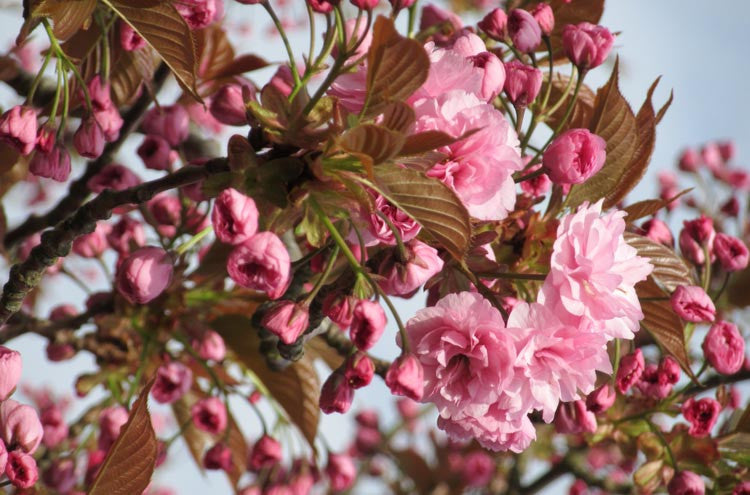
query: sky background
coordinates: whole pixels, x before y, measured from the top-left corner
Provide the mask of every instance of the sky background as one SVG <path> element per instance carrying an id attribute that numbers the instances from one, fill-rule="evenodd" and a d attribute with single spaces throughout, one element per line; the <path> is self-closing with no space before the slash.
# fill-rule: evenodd
<path id="1" fill-rule="evenodd" d="M 748 142 L 750 99 L 747 94 L 747 55 L 746 51 L 747 21 L 750 16 L 750 3 L 746 0 L 722 0 L 711 2 L 692 0 L 610 0 L 601 23 L 614 32 L 619 32 L 614 49 L 621 59 L 620 89 L 636 112 L 652 81 L 661 74 L 662 79 L 653 102 L 658 109 L 673 88 L 675 96 L 674 102 L 658 128 L 656 147 L 648 174 L 630 197 L 640 199 L 652 198 L 657 195 L 656 172 L 672 166 L 680 149 L 688 145 L 698 145 L 713 139 L 733 139 L 738 145 L 738 165 L 749 155 L 743 148 Z M 11 347 L 20 351 L 24 357 L 24 381 L 37 386 L 48 385 L 62 394 L 71 393 L 71 385 L 79 373 L 94 368 L 89 355 L 79 355 L 72 363 L 52 364 L 44 359 L 44 341 L 39 337 L 27 336 L 11 342 Z M 173 488 L 177 494 L 228 493 L 228 487 L 221 474 L 210 474 L 204 478 L 195 468 L 181 443 L 170 454 L 169 467 L 158 472 L 156 482 Z M 272 61 L 281 61 L 284 56 L 278 38 L 268 39 L 266 20 L 259 7 L 243 6 L 231 1 L 228 12 L 232 23 L 239 33 L 250 27 L 251 38 L 242 37 L 237 51 L 241 53 L 254 51 Z M 45 296 L 39 305 L 40 314 L 45 314 L 48 308 L 61 302 L 75 303 L 79 307 L 84 296 L 82 291 L 58 277 L 45 286 Z M 371 386 L 357 394 L 354 407 L 371 407 L 381 410 L 386 421 L 393 418 L 388 391 L 377 378 Z M 321 429 L 333 449 L 344 448 L 352 430 L 350 417 L 323 417 Z M 19 27 L 20 7 L 7 7 L 0 12 L 0 46 L 9 46 Z M 17 222 L 26 211 L 17 208 L 27 191 L 18 190 L 4 199 L 11 223 Z M 390 358 L 396 355 L 393 340 L 396 330 L 391 326 L 373 353 Z M 259 430 L 256 420 L 249 411 L 243 409 L 237 413 L 249 438 L 255 438 Z M 412 316 L 424 299 L 419 295 L 415 300 L 399 304 L 404 321 Z M 609 77 L 609 68 L 594 70 L 586 82 L 593 87 L 599 87 Z M 14 103 L 12 94 L 3 88 L 0 92 L 0 101 L 4 105 Z M 306 48 L 306 33 L 293 36 L 293 45 Z M 126 157 L 140 141 L 139 137 L 123 152 Z M 710 191 L 722 202 L 727 193 Z M 91 286 L 101 289 L 105 287 L 101 278 Z M 71 417 L 92 399 L 72 409 Z M 366 487 L 359 493 L 376 493 L 373 488 Z M 7 271 L 0 271 L 0 278 L 4 283 Z M 558 486 L 550 488 L 549 493 L 558 493 Z M 266 79 L 259 77 L 256 82 L 263 83 Z M 0 2 L 3 7 L 12 2 Z"/>

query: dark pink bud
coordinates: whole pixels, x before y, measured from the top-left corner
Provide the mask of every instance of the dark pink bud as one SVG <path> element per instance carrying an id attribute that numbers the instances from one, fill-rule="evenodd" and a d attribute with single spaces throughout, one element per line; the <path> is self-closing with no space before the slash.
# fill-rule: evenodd
<path id="1" fill-rule="evenodd" d="M 730 375 L 739 371 L 742 367 L 745 357 L 745 343 L 738 329 L 734 324 L 724 321 L 720 321 L 712 326 L 706 336 L 703 342 L 702 347 L 707 360 L 718 372 L 726 375 Z"/>
<path id="2" fill-rule="evenodd" d="M 35 110 L 33 108 L 19 105 L 13 107 L 0 116 L 0 140 L 8 144 L 23 155 L 29 155 L 33 150 L 37 141 L 37 119 Z"/>
<path id="3" fill-rule="evenodd" d="M 194 425 L 200 430 L 205 431 L 211 434 L 220 434 L 226 429 L 227 423 L 227 413 L 225 405 L 222 400 L 216 397 L 210 397 L 197 401 L 191 408 L 191 413 Z"/>
<path id="4" fill-rule="evenodd" d="M 417 401 L 421 400 L 423 394 L 424 386 L 423 368 L 418 359 L 412 354 L 402 354 L 393 362 L 387 371 L 385 381 L 392 394 L 407 397 Z"/>
<path id="5" fill-rule="evenodd" d="M 334 293 L 327 295 L 323 302 L 323 306 L 322 310 L 324 315 L 331 319 L 340 329 L 345 330 L 350 326 L 353 318 L 353 310 L 356 305 L 356 299 L 352 296 L 346 296 Z"/>
<path id="6" fill-rule="evenodd" d="M 109 106 L 101 110 L 94 110 L 94 118 L 101 128 L 104 134 L 106 141 L 111 142 L 115 141 L 119 138 L 119 134 L 124 122 L 117 109 L 111 102 Z"/>
<path id="7" fill-rule="evenodd" d="M 713 246 L 715 254 L 723 269 L 728 272 L 741 270 L 747 267 L 750 254 L 747 247 L 743 241 L 735 237 L 722 233 L 718 233 L 715 238 Z"/>
<path id="8" fill-rule="evenodd" d="M 576 25 L 566 25 L 563 30 L 562 42 L 566 54 L 573 64 L 581 70 L 594 68 L 602 64 L 609 54 L 614 42 L 614 37 L 607 28 L 586 22 L 583 22 Z"/>
<path id="9" fill-rule="evenodd" d="M 353 398 L 353 390 L 350 385 L 345 374 L 340 371 L 335 371 L 329 375 L 322 387 L 319 402 L 320 409 L 326 414 L 337 413 L 344 413 L 348 411 L 351 405 Z"/>
<path id="10" fill-rule="evenodd" d="M 692 396 L 682 405 L 682 413 L 685 418 L 690 424 L 688 432 L 691 436 L 698 437 L 704 437 L 708 435 L 716 422 L 722 406 L 715 400 L 711 398 L 703 398 L 696 401 Z"/>
<path id="11" fill-rule="evenodd" d="M 71 493 L 77 482 L 76 467 L 73 459 L 68 458 L 54 461 L 49 468 L 47 468 L 43 474 L 43 480 L 46 485 L 60 493 Z M 4 467 L 2 471 L 4 472 Z"/>
<path id="12" fill-rule="evenodd" d="M 194 340 L 192 344 L 201 359 L 207 360 L 211 360 L 219 362 L 223 360 L 226 354 L 226 346 L 223 338 L 216 332 L 212 330 L 206 330 L 199 338 Z"/>
<path id="13" fill-rule="evenodd" d="M 539 24 L 532 14 L 522 9 L 513 9 L 508 17 L 508 33 L 516 48 L 523 53 L 530 53 L 534 52 L 541 42 L 541 38 L 542 32 Z"/>
<path id="14" fill-rule="evenodd" d="M 691 148 L 687 148 L 682 152 L 680 156 L 678 165 L 680 170 L 687 172 L 698 172 L 701 162 L 701 157 L 695 150 Z"/>
<path id="15" fill-rule="evenodd" d="M 93 193 L 99 193 L 107 189 L 119 191 L 141 184 L 141 179 L 128 168 L 120 164 L 112 163 L 104 167 L 94 176 L 87 182 L 87 186 Z"/>
<path id="16" fill-rule="evenodd" d="M 353 484 L 356 478 L 356 468 L 351 457 L 345 454 L 339 454 L 329 453 L 327 465 L 325 469 L 325 473 L 330 482 L 330 486 L 333 491 L 344 491 L 350 488 Z"/>
<path id="17" fill-rule="evenodd" d="M 217 443 L 204 454 L 203 463 L 204 468 L 208 470 L 222 470 L 228 472 L 233 468 L 232 452 L 230 448 L 223 443 Z"/>
<path id="18" fill-rule="evenodd" d="M 47 154 L 51 152 L 56 142 L 56 129 L 51 124 L 47 123 L 38 129 L 36 144 L 36 150 L 45 154 Z"/>
<path id="19" fill-rule="evenodd" d="M 673 293 L 670 300 L 672 307 L 676 314 L 686 321 L 698 323 L 703 322 L 710 322 L 714 321 L 716 310 L 713 302 L 701 287 L 697 286 L 679 286 Z"/>
<path id="20" fill-rule="evenodd" d="M 258 231 L 258 210 L 253 199 L 232 188 L 228 188 L 222 191 L 216 199 L 211 216 L 214 231 L 218 239 L 225 243 L 234 245 L 241 244 L 247 241 Z"/>
<path id="21" fill-rule="evenodd" d="M 212 116 L 221 123 L 234 126 L 242 126 L 247 125 L 247 120 L 243 95 L 242 86 L 238 84 L 226 84 L 219 89 L 219 91 L 212 96 L 209 108 Z"/>
<path id="22" fill-rule="evenodd" d="M 356 7 L 363 10 L 371 10 L 375 8 L 378 4 L 380 0 L 350 0 L 351 3 Z"/>
<path id="23" fill-rule="evenodd" d="M 279 337 L 284 344 L 292 344 L 307 330 L 309 322 L 309 309 L 306 305 L 289 301 L 280 301 L 271 308 L 264 316 L 262 320 L 262 325 L 267 329 Z"/>
<path id="24" fill-rule="evenodd" d="M 259 471 L 264 468 L 272 467 L 279 463 L 282 457 L 282 448 L 280 443 L 273 438 L 267 435 L 263 435 L 254 445 L 250 453 L 248 461 L 248 468 L 252 471 Z"/>
<path id="25" fill-rule="evenodd" d="M 732 160 L 736 154 L 736 150 L 735 145 L 733 141 L 724 141 L 718 143 L 718 147 L 721 157 L 724 162 L 728 162 Z"/>
<path id="26" fill-rule="evenodd" d="M 614 403 L 616 398 L 616 392 L 611 385 L 605 383 L 589 394 L 586 399 L 586 405 L 589 411 L 596 414 L 607 411 Z"/>
<path id="27" fill-rule="evenodd" d="M 87 117 L 81 121 L 79 128 L 75 133 L 73 139 L 74 146 L 79 155 L 92 159 L 98 158 L 103 153 L 105 142 L 105 138 L 103 130 L 97 122 L 95 118 L 91 117 Z"/>
<path id="28" fill-rule="evenodd" d="M 159 108 L 153 108 L 144 116 L 142 127 L 146 134 L 154 134 L 163 137 L 172 147 L 176 147 L 187 139 L 189 131 L 189 115 L 186 109 L 181 105 L 178 104 L 169 106 L 163 106 Z"/>
<path id="29" fill-rule="evenodd" d="M 49 448 L 54 448 L 67 438 L 69 431 L 68 425 L 64 418 L 62 411 L 57 405 L 52 405 L 43 409 L 40 416 L 40 420 L 43 428 L 43 444 Z"/>
<path id="30" fill-rule="evenodd" d="M 373 362 L 365 353 L 358 351 L 347 358 L 344 372 L 350 386 L 354 389 L 361 388 L 370 384 L 374 375 L 375 370 Z"/>
<path id="31" fill-rule="evenodd" d="M 579 401 L 560 403 L 554 419 L 555 429 L 558 433 L 569 434 L 592 433 L 596 431 L 597 425 L 595 414 L 587 409 L 584 401 L 578 400 Z"/>
<path id="32" fill-rule="evenodd" d="M 467 486 L 474 488 L 480 488 L 486 486 L 492 478 L 496 469 L 496 464 L 492 457 L 483 450 L 475 450 L 470 452 L 465 456 L 461 471 L 461 475 Z"/>
<path id="33" fill-rule="evenodd" d="M 171 164 L 175 161 L 177 157 L 175 152 L 171 148 L 168 142 L 162 137 L 155 135 L 147 135 L 142 143 L 137 150 L 137 155 L 143 160 L 145 167 L 154 170 L 167 170 Z"/>
<path id="34" fill-rule="evenodd" d="M 750 495 L 750 481 L 744 481 L 735 486 L 735 487 L 732 492 L 732 495 Z"/>
<path id="35" fill-rule="evenodd" d="M 545 151 L 543 157 L 543 165 L 553 183 L 561 184 L 580 184 L 598 172 L 602 167 L 606 159 L 606 142 L 600 137 L 585 129 L 571 129 L 558 136 Z"/>
<path id="36" fill-rule="evenodd" d="M 616 378 L 616 387 L 619 393 L 624 394 L 638 381 L 645 367 L 645 363 L 641 349 L 636 349 L 635 351 L 622 357 L 621 359 Z"/>
<path id="37" fill-rule="evenodd" d="M 0 400 L 4 400 L 8 398 L 15 389 L 21 376 L 22 370 L 22 359 L 20 353 L 0 345 Z"/>
<path id="38" fill-rule="evenodd" d="M 74 240 L 72 247 L 72 251 L 79 256 L 87 258 L 96 258 L 105 252 L 108 247 L 107 236 L 111 230 L 110 225 L 104 222 L 98 222 L 94 231 L 88 234 L 81 235 Z"/>
<path id="39" fill-rule="evenodd" d="M 491 38 L 497 41 L 503 41 L 507 35 L 507 31 L 508 17 L 504 10 L 500 8 L 495 8 L 478 23 L 478 27 L 483 31 Z"/>
<path id="40" fill-rule="evenodd" d="M 358 412 L 355 416 L 355 420 L 360 426 L 369 428 L 378 429 L 379 421 L 378 414 L 376 410 L 363 410 Z"/>
<path id="41" fill-rule="evenodd" d="M 703 146 L 701 150 L 701 158 L 708 168 L 713 172 L 717 172 L 723 168 L 724 161 L 722 158 L 720 150 L 717 143 L 711 142 Z"/>
<path id="42" fill-rule="evenodd" d="M 37 152 L 33 156 L 29 164 L 29 171 L 35 176 L 47 178 L 60 182 L 66 181 L 71 173 L 71 161 L 70 156 L 66 148 L 62 146 L 55 145 L 50 153 Z"/>
<path id="43" fill-rule="evenodd" d="M 646 237 L 657 243 L 663 244 L 669 247 L 674 246 L 674 240 L 671 231 L 666 223 L 658 219 L 654 218 L 643 223 L 641 227 L 645 232 Z"/>
<path id="44" fill-rule="evenodd" d="M 382 436 L 379 430 L 367 427 L 362 427 L 357 429 L 355 440 L 355 446 L 357 453 L 365 455 L 372 455 L 377 452 L 381 442 Z"/>
<path id="45" fill-rule="evenodd" d="M 374 346 L 381 336 L 385 328 L 386 322 L 386 316 L 381 306 L 376 302 L 365 300 L 360 300 L 354 309 L 352 321 L 350 327 L 350 336 L 353 343 L 361 350 L 367 350 Z"/>
<path id="46" fill-rule="evenodd" d="M 705 257 L 704 248 L 707 248 L 713 260 L 713 243 L 716 234 L 713 225 L 713 219 L 702 214 L 698 219 L 683 222 L 684 226 L 679 236 L 679 245 L 683 256 L 695 264 L 702 265 L 705 261 Z"/>
<path id="47" fill-rule="evenodd" d="M 636 385 L 644 396 L 658 400 L 666 398 L 671 392 L 672 388 L 672 384 L 669 380 L 667 375 L 655 364 L 647 364 L 640 378 Z"/>
<path id="48" fill-rule="evenodd" d="M 5 469 L 5 473 L 14 486 L 21 489 L 26 489 L 31 487 L 39 480 L 38 468 L 35 459 L 30 455 L 26 453 L 17 451 L 12 451 L 8 456 L 8 461 Z"/>
<path id="49" fill-rule="evenodd" d="M 490 52 L 482 52 L 469 58 L 475 67 L 482 69 L 483 78 L 480 95 L 482 99 L 489 101 L 493 100 L 503 89 L 506 77 L 505 67 L 501 60 L 494 54 Z"/>
<path id="50" fill-rule="evenodd" d="M 285 293 L 291 281 L 291 264 L 289 254 L 282 241 L 273 232 L 262 232 L 255 235 L 245 243 L 234 248 L 227 260 L 227 270 L 231 278 L 240 286 L 264 292 L 272 299 L 278 299 Z"/>
<path id="51" fill-rule="evenodd" d="M 548 3 L 538 3 L 530 12 L 539 25 L 543 34 L 549 36 L 552 32 L 554 30 L 555 22 L 554 14 L 552 9 Z"/>
<path id="52" fill-rule="evenodd" d="M 19 403 L 11 399 L 7 399 L 0 404 L 0 431 L 2 434 L 2 438 L 9 450 L 13 450 L 19 448 L 28 453 L 33 454 L 43 438 L 43 428 L 36 411 L 30 406 Z"/>
<path id="53" fill-rule="evenodd" d="M 659 370 L 665 375 L 669 383 L 674 385 L 679 381 L 681 373 L 681 369 L 679 365 L 675 359 L 670 356 L 665 356 L 661 362 L 659 366 Z"/>
<path id="54" fill-rule="evenodd" d="M 676 473 L 668 485 L 667 488 L 669 495 L 703 495 L 705 492 L 705 484 L 700 476 L 691 471 L 684 470 Z"/>
<path id="55" fill-rule="evenodd" d="M 326 14 L 332 12 L 335 6 L 339 4 L 340 0 L 307 0 L 307 2 L 315 12 L 320 13 Z"/>
<path id="56" fill-rule="evenodd" d="M 192 371 L 183 364 L 178 362 L 173 362 L 162 365 L 158 368 L 154 385 L 151 392 L 152 395 L 157 402 L 165 404 L 170 404 L 182 397 L 191 387 L 193 378 Z"/>
<path id="57" fill-rule="evenodd" d="M 531 66 L 526 65 L 519 61 L 513 60 L 505 64 L 506 76 L 504 87 L 504 92 L 512 104 L 523 108 L 533 102 L 541 89 L 542 77 L 541 71 Z"/>
<path id="58" fill-rule="evenodd" d="M 96 74 L 90 81 L 87 86 L 88 88 L 89 95 L 94 111 L 102 111 L 112 106 L 112 102 L 110 94 L 110 86 L 108 82 L 102 80 L 100 75 Z M 81 93 L 81 100 L 83 100 L 82 91 Z"/>
<path id="59" fill-rule="evenodd" d="M 146 46 L 146 42 L 130 25 L 123 21 L 119 21 L 119 38 L 121 47 L 126 51 L 133 51 L 138 50 Z"/>
<path id="60" fill-rule="evenodd" d="M 99 450 L 108 451 L 114 443 L 119 435 L 121 428 L 128 422 L 128 412 L 123 406 L 112 406 L 102 410 L 99 417 L 100 434 L 98 444 Z"/>
<path id="61" fill-rule="evenodd" d="M 173 270 L 173 261 L 171 256 L 161 248 L 155 247 L 145 247 L 132 252 L 119 266 L 116 277 L 116 287 L 119 293 L 132 304 L 145 304 L 161 295 L 171 282 Z"/>
<path id="62" fill-rule="evenodd" d="M 148 202 L 147 206 L 153 217 L 160 226 L 176 226 L 180 223 L 182 214 L 182 204 L 180 200 L 177 196 L 167 193 L 162 193 Z M 172 228 L 172 233 L 176 230 Z"/>
<path id="63" fill-rule="evenodd" d="M 217 13 L 217 4 L 222 2 L 215 0 L 179 0 L 174 3 L 174 6 L 186 22 L 191 30 L 199 30 L 204 28 L 210 24 L 215 20 Z"/>
<path id="64" fill-rule="evenodd" d="M 736 196 L 731 196 L 721 207 L 721 212 L 730 217 L 736 218 L 738 216 L 740 208 L 739 202 Z"/>
<path id="65" fill-rule="evenodd" d="M 128 216 L 123 216 L 118 223 L 115 224 L 107 235 L 107 240 L 110 246 L 122 255 L 128 253 L 133 249 L 137 249 L 145 244 L 145 232 L 140 222 Z"/>
<path id="66" fill-rule="evenodd" d="M 454 13 L 440 8 L 432 4 L 425 4 L 422 8 L 420 20 L 420 31 L 424 31 L 433 27 L 433 39 L 436 44 L 442 45 L 450 42 L 453 35 L 463 27 L 463 23 L 460 17 Z"/>
<path id="67" fill-rule="evenodd" d="M 548 175 L 543 173 L 531 179 L 523 179 L 520 183 L 522 191 L 533 198 L 541 197 L 549 191 L 552 183 Z M 542 166 L 540 163 L 529 168 L 525 176 L 539 170 Z"/>
<path id="68" fill-rule="evenodd" d="M 413 240 L 405 244 L 406 256 L 405 263 L 398 260 L 396 256 L 386 257 L 379 267 L 380 275 L 384 278 L 378 283 L 387 295 L 408 296 L 418 289 L 429 279 L 443 268 L 443 261 L 438 255 L 437 249 L 419 241 Z"/>

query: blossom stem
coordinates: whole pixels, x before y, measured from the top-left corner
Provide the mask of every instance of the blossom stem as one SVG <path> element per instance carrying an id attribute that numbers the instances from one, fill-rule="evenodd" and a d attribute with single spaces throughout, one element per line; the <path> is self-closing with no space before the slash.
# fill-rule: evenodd
<path id="1" fill-rule="evenodd" d="M 52 104 L 51 110 L 49 115 L 49 119 L 54 125 L 57 114 L 61 94 L 65 86 L 64 75 L 62 65 L 60 60 L 58 59 L 56 64 L 57 82 L 55 93 Z"/>
<path id="2" fill-rule="evenodd" d="M 309 306 L 315 298 L 320 290 L 323 286 L 330 275 L 332 271 L 340 251 L 339 245 L 335 245 L 333 249 L 325 269 L 316 282 L 313 288 L 305 299 L 303 305 Z"/>
<path id="3" fill-rule="evenodd" d="M 213 226 L 209 225 L 199 232 L 186 242 L 181 245 L 176 249 L 176 253 L 181 256 L 212 232 Z"/>
<path id="4" fill-rule="evenodd" d="M 279 33 L 286 50 L 289 59 L 291 72 L 294 80 L 295 87 L 300 86 L 301 82 L 298 70 L 296 64 L 293 51 L 291 45 L 281 22 L 270 3 L 271 2 L 267 0 L 262 2 L 262 5 L 271 18 Z"/>
<path id="5" fill-rule="evenodd" d="M 402 238 L 400 234 L 388 216 L 381 211 L 378 210 L 377 213 L 380 218 L 385 221 L 388 226 L 392 232 L 396 241 L 398 253 L 399 253 L 400 261 L 405 263 L 408 259 L 407 251 L 403 242 Z"/>
<path id="6" fill-rule="evenodd" d="M 410 38 L 414 38 L 415 34 L 416 14 L 417 9 L 418 5 L 418 1 L 416 1 L 408 8 L 408 27 L 407 36 Z"/>
<path id="7" fill-rule="evenodd" d="M 48 66 L 50 60 L 52 55 L 52 51 L 48 51 L 44 59 L 41 67 L 34 79 L 30 88 L 27 96 L 26 101 L 29 105 L 33 105 L 34 96 L 38 87 L 42 80 L 45 71 Z"/>
<path id="8" fill-rule="evenodd" d="M 539 169 L 532 172 L 521 177 L 515 178 L 514 177 L 514 182 L 517 183 L 523 182 L 525 181 L 534 179 L 540 176 L 545 173 L 544 169 L 543 168 L 539 168 Z"/>

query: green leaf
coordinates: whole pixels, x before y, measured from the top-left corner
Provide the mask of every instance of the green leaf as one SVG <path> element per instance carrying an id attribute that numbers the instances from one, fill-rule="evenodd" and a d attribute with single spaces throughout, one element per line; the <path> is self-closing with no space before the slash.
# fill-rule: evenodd
<path id="1" fill-rule="evenodd" d="M 670 292 L 674 291 L 678 286 L 689 285 L 696 285 L 691 270 L 679 256 L 677 256 L 673 250 L 661 244 L 655 243 L 646 237 L 631 233 L 625 231 L 624 236 L 627 243 L 638 250 L 638 255 L 649 259 L 654 268 L 651 277 Z"/>
<path id="2" fill-rule="evenodd" d="M 171 70 L 182 87 L 198 101 L 202 101 L 196 90 L 196 72 L 197 68 L 196 45 L 194 35 L 180 14 L 170 2 L 164 2 L 148 7 L 134 7 L 126 0 L 101 0 L 106 4 L 121 18 L 128 24 L 158 53 Z"/>
<path id="3" fill-rule="evenodd" d="M 438 180 L 418 171 L 393 165 L 385 165 L 374 169 L 377 188 L 390 202 L 413 218 L 438 242 L 457 259 L 462 260 L 469 247 L 472 231 L 469 214 L 459 198 L 450 188 Z"/>
<path id="4" fill-rule="evenodd" d="M 148 395 L 154 382 L 152 380 L 143 390 L 132 406 L 128 421 L 122 428 L 117 439 L 110 449 L 99 472 L 88 491 L 88 495 L 122 495 L 141 494 L 148 486 L 155 468 L 158 447 L 155 434 L 147 407 Z"/>
<path id="5" fill-rule="evenodd" d="M 86 23 L 90 22 L 90 18 L 97 4 L 96 0 L 42 0 L 33 8 L 33 15 L 48 17 L 52 20 L 53 26 L 53 32 L 58 40 L 66 40 L 75 34 L 79 29 L 84 28 Z"/>

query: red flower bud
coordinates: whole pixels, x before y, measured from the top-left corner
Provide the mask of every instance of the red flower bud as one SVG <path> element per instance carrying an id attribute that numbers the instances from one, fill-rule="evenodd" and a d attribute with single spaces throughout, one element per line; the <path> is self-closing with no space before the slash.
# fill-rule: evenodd
<path id="1" fill-rule="evenodd" d="M 417 401 L 421 400 L 424 389 L 424 381 L 422 365 L 416 357 L 412 354 L 402 354 L 393 362 L 387 371 L 385 381 L 392 394 L 407 397 Z"/>

